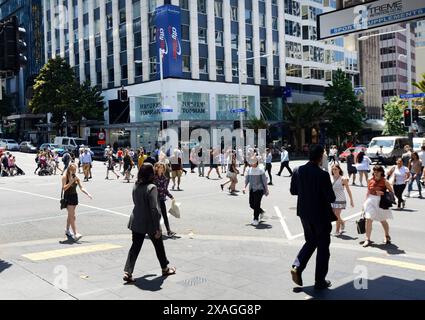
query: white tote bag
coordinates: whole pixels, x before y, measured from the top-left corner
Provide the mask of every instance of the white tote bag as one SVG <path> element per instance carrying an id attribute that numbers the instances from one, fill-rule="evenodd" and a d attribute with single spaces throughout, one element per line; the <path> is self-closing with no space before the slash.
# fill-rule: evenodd
<path id="1" fill-rule="evenodd" d="M 172 203 L 170 210 L 169 208 L 169 213 L 176 218 L 180 219 L 181 217 L 180 212 L 180 208 L 181 204 L 176 202 L 176 200 L 173 200 Z"/>

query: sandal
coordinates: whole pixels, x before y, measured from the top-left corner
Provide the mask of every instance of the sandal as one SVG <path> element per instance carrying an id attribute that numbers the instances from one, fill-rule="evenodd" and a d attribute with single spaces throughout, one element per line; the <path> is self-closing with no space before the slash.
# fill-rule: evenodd
<path id="1" fill-rule="evenodd" d="M 371 245 L 372 242 L 370 240 L 366 240 L 366 242 L 365 240 L 362 246 L 365 248 Z"/>
<path id="2" fill-rule="evenodd" d="M 176 273 L 176 268 L 172 267 L 170 268 L 166 268 L 168 269 L 164 271 L 163 269 L 162 274 L 165 277 L 172 276 L 170 275 L 175 275 Z"/>
<path id="3" fill-rule="evenodd" d="M 132 277 L 133 276 L 127 273 L 126 272 L 123 278 L 124 281 L 128 284 L 134 283 L 137 281 Z"/>

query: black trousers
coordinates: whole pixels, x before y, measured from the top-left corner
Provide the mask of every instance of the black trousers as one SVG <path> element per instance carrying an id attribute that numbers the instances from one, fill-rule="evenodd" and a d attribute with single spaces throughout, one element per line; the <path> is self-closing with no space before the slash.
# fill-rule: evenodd
<path id="1" fill-rule="evenodd" d="M 282 175 L 281 174 L 284 168 L 288 168 L 287 169 L 292 177 L 292 173 L 293 173 L 290 167 L 289 166 L 289 161 L 284 161 L 282 162 L 281 163 L 280 170 L 278 174 L 278 175 Z"/>
<path id="2" fill-rule="evenodd" d="M 403 184 L 399 185 L 394 185 L 394 193 L 396 197 L 398 200 L 398 207 L 400 207 L 403 201 L 403 199 L 402 195 L 406 187 L 406 184 Z"/>
<path id="3" fill-rule="evenodd" d="M 262 211 L 261 206 L 261 201 L 264 194 L 264 191 L 262 190 L 258 190 L 256 191 L 250 190 L 249 201 L 250 206 L 254 211 L 254 220 L 259 220 L 259 215 L 260 215 Z"/>
<path id="4" fill-rule="evenodd" d="M 167 212 L 166 204 L 164 200 L 159 200 L 161 212 L 164 222 L 164 223 L 168 232 L 170 232 L 170 227 Z"/>
<path id="5" fill-rule="evenodd" d="M 132 237 L 133 242 L 129 252 L 124 271 L 130 274 L 133 274 L 135 264 L 145 239 L 145 234 L 137 233 L 133 232 Z M 162 269 L 166 269 L 169 263 L 167 259 L 163 242 L 162 238 L 155 239 L 154 235 L 149 235 L 149 239 L 150 238 L 154 246 L 158 260 Z"/>
<path id="6" fill-rule="evenodd" d="M 190 166 L 192 172 L 197 166 L 197 165 L 190 160 Z"/>
<path id="7" fill-rule="evenodd" d="M 269 182 L 272 183 L 272 173 L 271 175 L 272 168 L 272 164 L 270 163 L 266 163 L 266 168 L 265 166 L 267 173 L 268 171 L 269 178 Z"/>
<path id="8" fill-rule="evenodd" d="M 303 219 L 301 220 L 304 231 L 305 240 L 306 242 L 300 251 L 293 265 L 297 267 L 301 273 L 306 267 L 309 260 L 316 249 L 317 251 L 315 277 L 316 283 L 321 283 L 325 281 L 328 270 L 330 255 L 330 251 L 329 249 L 331 240 L 330 235 L 332 228 L 331 222 L 321 224 L 313 223 Z"/>

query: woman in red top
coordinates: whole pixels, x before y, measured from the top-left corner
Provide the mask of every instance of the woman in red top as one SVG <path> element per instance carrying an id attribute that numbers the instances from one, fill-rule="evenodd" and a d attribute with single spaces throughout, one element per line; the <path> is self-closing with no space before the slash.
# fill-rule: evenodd
<path id="1" fill-rule="evenodd" d="M 372 243 L 370 239 L 372 230 L 372 225 L 373 221 L 380 221 L 383 227 L 385 234 L 385 238 L 384 243 L 389 244 L 391 240 L 389 233 L 389 226 L 387 220 L 393 218 L 392 213 L 390 209 L 384 209 L 380 208 L 380 201 L 382 196 L 386 190 L 393 192 L 392 185 L 385 178 L 385 172 L 382 166 L 375 166 L 373 169 L 373 177 L 368 181 L 368 185 L 367 198 L 364 204 L 364 208 L 366 220 L 366 239 L 364 243 L 363 242 L 363 247 L 368 247 Z"/>

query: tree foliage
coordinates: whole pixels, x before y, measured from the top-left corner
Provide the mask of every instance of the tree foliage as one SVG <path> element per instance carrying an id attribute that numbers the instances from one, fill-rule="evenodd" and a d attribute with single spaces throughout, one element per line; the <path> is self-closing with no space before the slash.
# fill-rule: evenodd
<path id="1" fill-rule="evenodd" d="M 104 112 L 103 105 L 103 100 L 100 89 L 96 87 L 91 87 L 90 82 L 80 84 L 77 80 L 72 69 L 65 59 L 59 57 L 49 60 L 47 64 L 42 68 L 36 80 L 33 88 L 34 94 L 29 106 L 30 110 L 34 113 L 52 113 L 52 122 L 58 125 L 61 124 L 65 115 L 68 122 L 74 121 L 79 122 L 83 118 L 95 120 L 101 120 Z"/>
<path id="2" fill-rule="evenodd" d="M 403 116 L 403 111 L 407 105 L 405 101 L 402 100 L 397 97 L 393 97 L 388 103 L 384 105 L 384 114 L 385 126 L 384 130 L 382 134 L 386 136 L 399 135 L 405 135 L 405 129 L 402 122 Z"/>
<path id="3" fill-rule="evenodd" d="M 366 115 L 365 108 L 362 102 L 355 95 L 351 82 L 346 75 L 341 69 L 338 69 L 333 78 L 332 84 L 326 88 L 324 94 L 327 110 L 331 124 L 328 132 L 331 137 L 338 139 L 342 139 L 346 137 L 346 133 L 350 132 L 354 135 L 361 130 L 363 125 L 364 119 Z"/>

